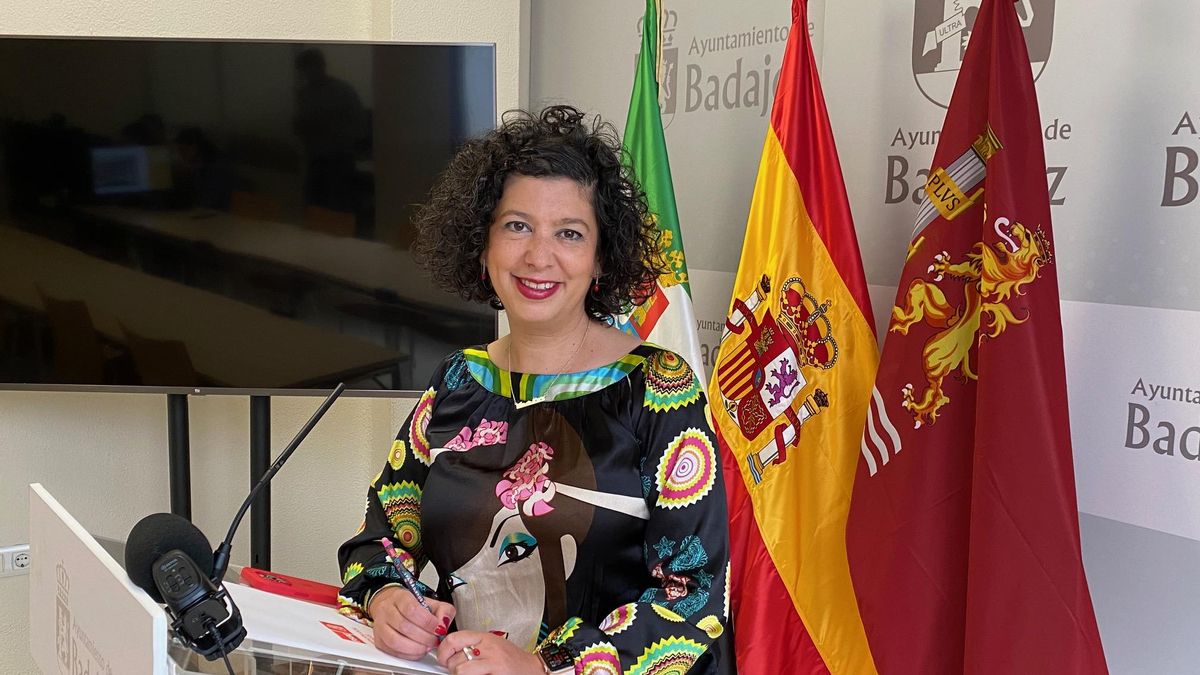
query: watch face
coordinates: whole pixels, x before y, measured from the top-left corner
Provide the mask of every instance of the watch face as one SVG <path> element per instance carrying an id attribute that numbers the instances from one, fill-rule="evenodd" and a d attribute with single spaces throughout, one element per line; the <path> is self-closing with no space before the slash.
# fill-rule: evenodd
<path id="1" fill-rule="evenodd" d="M 568 672 L 574 670 L 574 657 L 570 650 L 563 646 L 559 645 L 548 645 L 539 650 L 539 654 L 545 664 L 551 673 Z"/>

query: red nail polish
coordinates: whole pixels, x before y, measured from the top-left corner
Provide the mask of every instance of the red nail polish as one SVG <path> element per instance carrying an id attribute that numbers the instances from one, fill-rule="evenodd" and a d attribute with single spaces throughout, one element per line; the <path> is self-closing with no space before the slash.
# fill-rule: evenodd
<path id="1" fill-rule="evenodd" d="M 443 617 L 442 622 L 443 626 L 447 627 L 450 625 L 451 619 L 448 617 Z"/>
<path id="2" fill-rule="evenodd" d="M 446 635 L 447 631 L 446 627 L 442 626 L 437 626 L 434 631 L 437 635 L 442 636 Z"/>
<path id="3" fill-rule="evenodd" d="M 507 631 L 493 630 L 488 632 L 492 634 L 502 638 L 507 639 L 508 635 Z"/>

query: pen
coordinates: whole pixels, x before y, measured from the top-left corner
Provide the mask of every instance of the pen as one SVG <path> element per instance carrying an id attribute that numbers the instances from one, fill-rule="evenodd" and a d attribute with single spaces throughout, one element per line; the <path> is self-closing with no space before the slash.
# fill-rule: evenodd
<path id="1" fill-rule="evenodd" d="M 384 549 L 387 560 L 392 565 L 399 575 L 402 583 L 413 595 L 420 605 L 430 613 L 434 614 L 433 610 L 427 603 L 423 594 L 418 587 L 416 579 L 403 563 L 390 538 L 385 537 L 379 540 Z"/>

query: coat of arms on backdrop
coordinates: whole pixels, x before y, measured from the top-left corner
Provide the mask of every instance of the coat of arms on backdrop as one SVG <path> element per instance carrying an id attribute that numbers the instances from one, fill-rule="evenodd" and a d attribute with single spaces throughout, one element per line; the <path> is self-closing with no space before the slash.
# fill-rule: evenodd
<path id="1" fill-rule="evenodd" d="M 947 108 L 972 31 L 981 0 L 915 0 L 912 51 L 912 71 L 918 87 L 928 100 L 943 108 Z M 1055 0 L 1016 0 L 1018 16 L 1026 41 L 1035 80 L 1044 70 L 1051 51 Z"/>

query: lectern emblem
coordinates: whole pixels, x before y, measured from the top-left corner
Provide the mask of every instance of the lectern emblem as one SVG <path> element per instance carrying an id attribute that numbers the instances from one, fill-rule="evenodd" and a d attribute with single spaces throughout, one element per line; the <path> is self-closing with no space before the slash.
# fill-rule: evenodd
<path id="1" fill-rule="evenodd" d="M 60 562 L 56 567 L 56 620 L 55 624 L 56 652 L 59 671 L 62 675 L 72 675 L 74 660 L 73 647 L 74 643 L 71 635 L 72 621 L 69 603 L 70 581 L 69 577 L 64 566 Z"/>
<path id="2" fill-rule="evenodd" d="M 977 14 L 982 0 L 915 0 L 912 58 L 913 73 L 918 87 L 930 101 L 944 108 L 948 105 Z M 1042 73 L 1050 54 L 1053 31 L 1054 0 L 1017 0 L 1015 4 L 1027 45 L 1035 79 Z"/>

